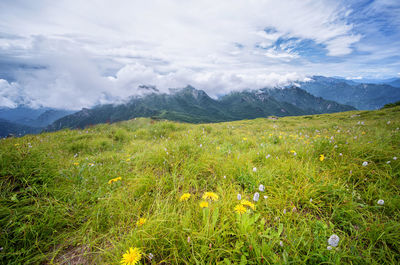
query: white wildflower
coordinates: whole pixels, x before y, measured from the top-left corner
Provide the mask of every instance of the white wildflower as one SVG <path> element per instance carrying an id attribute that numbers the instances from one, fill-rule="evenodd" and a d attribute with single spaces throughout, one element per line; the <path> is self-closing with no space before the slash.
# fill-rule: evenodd
<path id="1" fill-rule="evenodd" d="M 270 156 L 270 155 L 269 153 L 266 157 L 267 160 Z"/>
<path id="2" fill-rule="evenodd" d="M 256 172 L 257 170 L 257 168 L 255 166 L 253 169 L 253 172 Z"/>
<path id="3" fill-rule="evenodd" d="M 242 196 L 241 198 L 241 194 L 237 194 L 237 199 L 240 200 L 241 200 Z"/>
<path id="4" fill-rule="evenodd" d="M 265 194 L 264 199 L 268 199 L 268 195 L 267 197 Z"/>
<path id="5" fill-rule="evenodd" d="M 286 209 L 284 209 L 283 212 L 283 214 L 286 214 Z"/>
<path id="6" fill-rule="evenodd" d="M 151 261 L 154 257 L 155 256 L 151 253 L 150 254 L 149 252 L 148 257 Z"/>
<path id="7" fill-rule="evenodd" d="M 378 206 L 379 205 L 384 205 L 384 200 L 380 199 L 377 201 Z"/>
<path id="8" fill-rule="evenodd" d="M 338 236 L 335 234 L 333 234 L 333 236 L 332 234 L 328 240 L 328 243 L 330 246 L 337 247 L 339 243 L 339 239 L 340 240 Z"/>
<path id="9" fill-rule="evenodd" d="M 253 201 L 257 202 L 259 199 L 259 194 L 260 193 L 256 192 L 253 197 Z"/>
<path id="10" fill-rule="evenodd" d="M 333 247 L 329 246 L 328 245 L 327 250 L 332 250 L 332 248 Z"/>
<path id="11" fill-rule="evenodd" d="M 339 156 L 343 156 L 343 154 L 341 153 L 339 153 Z"/>
<path id="12" fill-rule="evenodd" d="M 280 241 L 279 243 L 282 248 L 283 246 L 283 241 Z"/>
<path id="13" fill-rule="evenodd" d="M 397 160 L 397 157 L 393 157 L 393 160 Z"/>
<path id="14" fill-rule="evenodd" d="M 259 186 L 259 190 L 260 192 L 264 192 L 265 188 L 264 185 L 260 184 Z"/>
<path id="15" fill-rule="evenodd" d="M 311 197 L 309 201 L 311 202 L 309 203 L 312 203 L 313 199 Z"/>
<path id="16" fill-rule="evenodd" d="M 389 164 L 392 162 L 390 161 L 385 162 L 388 164 Z"/>
<path id="17" fill-rule="evenodd" d="M 366 162 L 365 160 L 362 164 L 362 166 L 367 166 L 368 164 L 367 160 Z"/>

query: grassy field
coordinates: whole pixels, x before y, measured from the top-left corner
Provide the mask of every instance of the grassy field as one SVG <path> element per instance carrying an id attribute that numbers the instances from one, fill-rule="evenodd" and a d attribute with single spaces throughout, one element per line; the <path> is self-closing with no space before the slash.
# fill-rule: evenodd
<path id="1" fill-rule="evenodd" d="M 138 263 L 145 264 L 400 264 L 400 106 L 382 110 L 369 112 L 355 111 L 335 114 L 267 119 L 196 125 L 146 119 L 137 119 L 110 125 L 101 125 L 82 130 L 68 130 L 0 141 L 0 264 L 120 264 L 124 254 L 131 248 L 137 248 L 142 254 Z M 334 234 L 339 237 L 338 246 L 330 246 L 327 240 Z M 259 201 L 253 201 L 255 192 L 259 192 Z"/>

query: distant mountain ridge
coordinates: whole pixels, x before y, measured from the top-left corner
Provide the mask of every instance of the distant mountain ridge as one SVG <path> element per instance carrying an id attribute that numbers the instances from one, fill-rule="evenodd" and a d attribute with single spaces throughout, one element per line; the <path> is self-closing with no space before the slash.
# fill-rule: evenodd
<path id="1" fill-rule="evenodd" d="M 294 86 L 286 88 L 265 89 L 252 91 L 235 92 L 224 96 L 218 100 L 213 99 L 208 96 L 206 92 L 188 86 L 182 89 L 175 89 L 169 94 L 152 93 L 141 97 L 135 97 L 125 104 L 115 105 L 110 104 L 97 106 L 91 109 L 85 109 L 57 120 L 46 129 L 52 131 L 64 128 L 82 128 L 86 126 L 101 123 L 113 122 L 131 119 L 137 117 L 152 117 L 158 119 L 166 119 L 178 121 L 197 123 L 210 122 L 217 122 L 266 117 L 272 115 L 278 116 L 299 115 L 327 113 L 354 110 L 354 107 L 342 105 L 332 101 L 328 101 L 314 96 L 300 88 Z"/>
<path id="2" fill-rule="evenodd" d="M 313 76 L 311 81 L 299 82 L 301 88 L 312 94 L 312 95 L 326 99 L 335 101 L 341 104 L 351 105 L 361 110 L 370 110 L 382 108 L 386 104 L 392 103 L 400 100 L 400 85 L 396 87 L 397 82 L 400 82 L 399 80 L 393 80 L 388 84 L 370 84 L 360 83 L 349 80 L 320 76 Z"/>

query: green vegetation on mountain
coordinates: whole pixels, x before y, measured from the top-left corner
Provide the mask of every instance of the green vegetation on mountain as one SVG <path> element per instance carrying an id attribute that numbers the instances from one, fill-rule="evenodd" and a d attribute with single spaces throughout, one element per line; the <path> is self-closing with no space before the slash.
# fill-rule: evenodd
<path id="1" fill-rule="evenodd" d="M 170 94 L 159 94 L 154 93 L 141 97 L 132 99 L 125 104 L 115 105 L 104 105 L 98 106 L 92 109 L 86 109 L 55 121 L 47 130 L 53 131 L 65 128 L 83 128 L 89 125 L 113 122 L 131 119 L 137 117 L 151 117 L 155 119 L 164 119 L 194 123 L 202 123 L 228 121 L 266 117 L 271 115 L 282 116 L 288 116 L 323 113 L 329 113 L 350 110 L 354 110 L 353 107 L 343 105 L 330 101 L 315 97 L 305 91 L 298 88 L 270 89 L 266 89 L 258 91 L 252 91 L 234 92 L 223 97 L 219 100 L 215 100 L 209 97 L 204 91 L 189 86 L 183 89 L 174 91 Z"/>
<path id="2" fill-rule="evenodd" d="M 375 111 L 355 111 L 321 115 L 249 120 L 207 124 L 190 124 L 142 118 L 111 124 L 102 124 L 82 130 L 67 130 L 0 140 L 0 264 L 119 264 L 128 250 L 133 249 L 125 258 L 137 256 L 141 264 L 400 264 L 400 106 Z M 167 115 L 181 115 L 177 111 Z"/>

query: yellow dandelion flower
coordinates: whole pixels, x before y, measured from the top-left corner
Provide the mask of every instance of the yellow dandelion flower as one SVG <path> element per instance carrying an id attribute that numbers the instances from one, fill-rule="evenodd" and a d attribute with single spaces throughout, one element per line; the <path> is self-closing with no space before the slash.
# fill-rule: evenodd
<path id="1" fill-rule="evenodd" d="M 123 265 L 134 265 L 138 263 L 142 257 L 142 253 L 141 253 L 140 249 L 136 248 L 137 247 L 133 248 L 131 247 L 123 256 L 122 260 L 119 262 Z"/>
<path id="2" fill-rule="evenodd" d="M 222 149 L 218 146 L 215 148 L 218 150 Z"/>
<path id="3" fill-rule="evenodd" d="M 14 146 L 18 146 L 21 145 L 17 143 L 15 144 L 14 145 Z"/>
<path id="4" fill-rule="evenodd" d="M 239 205 L 236 205 L 234 209 L 237 213 L 242 214 L 246 212 L 246 208 L 241 204 L 237 204 Z"/>
<path id="5" fill-rule="evenodd" d="M 111 183 L 116 182 L 122 179 L 121 177 L 116 177 L 118 178 L 110 179 L 108 182 L 108 184 L 113 184 Z"/>
<path id="6" fill-rule="evenodd" d="M 209 205 L 207 201 L 203 201 L 201 202 L 200 202 L 199 206 L 202 208 L 207 208 Z"/>
<path id="7" fill-rule="evenodd" d="M 367 134 L 363 131 L 362 134 L 363 135 Z"/>
<path id="8" fill-rule="evenodd" d="M 78 166 L 80 164 L 78 162 L 74 162 L 73 165 Z"/>
<path id="9" fill-rule="evenodd" d="M 136 223 L 137 226 L 141 226 L 145 224 L 146 222 L 146 218 L 139 218 L 139 219 Z"/>
<path id="10" fill-rule="evenodd" d="M 247 200 L 242 200 L 241 203 L 243 205 L 249 207 L 253 210 L 255 210 L 255 206 L 254 203 L 251 202 Z"/>
<path id="11" fill-rule="evenodd" d="M 322 161 L 326 158 L 325 157 L 322 153 L 319 158 L 320 161 Z"/>
<path id="12" fill-rule="evenodd" d="M 217 201 L 219 198 L 219 197 L 216 193 L 210 192 L 205 192 L 203 196 L 201 197 L 205 200 L 209 199 L 213 201 Z"/>
<path id="13" fill-rule="evenodd" d="M 125 160 L 127 161 L 125 162 L 128 162 L 132 160 L 129 158 Z"/>
<path id="14" fill-rule="evenodd" d="M 179 201 L 187 201 L 191 196 L 191 194 L 189 193 L 185 193 L 180 197 Z"/>
<path id="15" fill-rule="evenodd" d="M 247 141 L 247 138 L 245 137 L 243 137 L 243 141 Z"/>
<path id="16" fill-rule="evenodd" d="M 297 153 L 293 150 L 289 151 L 292 153 Z"/>

